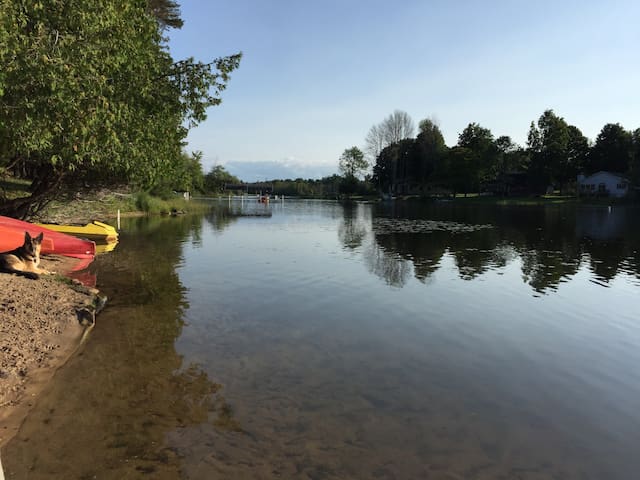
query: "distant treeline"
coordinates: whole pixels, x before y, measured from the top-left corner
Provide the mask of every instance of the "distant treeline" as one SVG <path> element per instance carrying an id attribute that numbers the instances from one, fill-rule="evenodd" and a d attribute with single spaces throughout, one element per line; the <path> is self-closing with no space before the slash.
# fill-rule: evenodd
<path id="1" fill-rule="evenodd" d="M 590 174 L 599 171 L 607 171 L 624 175 L 635 185 L 640 184 L 640 128 L 633 131 L 627 131 L 619 124 L 605 124 L 594 142 L 585 137 L 577 127 L 569 124 L 551 110 L 546 110 L 536 122 L 531 121 L 526 147 L 518 146 L 508 135 L 495 138 L 490 130 L 476 123 L 471 123 L 460 133 L 456 146 L 448 147 L 437 124 L 428 118 L 420 122 L 418 135 L 413 139 L 413 128 L 410 118 L 404 112 L 396 112 L 379 125 L 372 127 L 366 140 L 366 149 L 374 163 L 371 181 L 380 191 L 396 194 L 421 194 L 487 192 L 498 194 L 541 194 L 553 189 L 564 193 L 574 190 L 578 173 Z M 389 131 L 402 132 L 402 138 L 391 138 Z"/>
<path id="2" fill-rule="evenodd" d="M 501 196 L 538 195 L 553 191 L 568 194 L 575 193 L 577 174 L 591 174 L 602 170 L 625 176 L 634 187 L 640 185 L 640 128 L 633 131 L 626 130 L 618 123 L 605 124 L 595 140 L 591 141 L 575 126 L 569 124 L 551 110 L 546 110 L 537 121 L 531 122 L 525 147 L 518 145 L 508 136 L 495 137 L 490 130 L 476 123 L 471 123 L 460 133 L 456 146 L 447 146 L 439 126 L 430 119 L 420 121 L 416 137 L 413 121 L 406 112 L 396 111 L 381 122 L 371 128 L 366 138 L 364 152 L 357 147 L 345 149 L 339 160 L 340 173 L 320 179 L 270 180 L 274 193 L 300 197 L 333 198 L 344 195 L 370 195 L 375 194 L 435 196 L 486 192 Z M 220 166 L 215 177 L 222 178 L 228 175 Z M 224 182 L 220 181 L 209 191 L 220 191 Z"/>
<path id="3" fill-rule="evenodd" d="M 332 199 L 337 198 L 341 195 L 347 193 L 354 195 L 373 195 L 376 193 L 371 183 L 366 181 L 361 181 L 357 179 L 334 174 L 320 179 L 304 179 L 300 178 L 294 179 L 275 180 L 272 182 L 274 193 L 283 195 L 296 196 L 306 198 L 319 198 Z"/>
<path id="4" fill-rule="evenodd" d="M 260 183 L 268 185 L 268 191 L 273 194 L 296 197 L 307 198 L 336 199 L 345 190 L 348 180 L 335 174 L 321 179 L 305 179 L 301 178 L 291 179 L 275 179 Z M 220 194 L 226 192 L 244 193 L 245 189 L 237 189 L 238 185 L 253 185 L 244 183 L 236 177 L 230 174 L 221 166 L 215 166 L 205 177 L 204 188 L 205 194 Z M 355 179 L 348 193 L 364 195 L 372 195 L 376 193 L 371 184 L 368 182 Z"/>

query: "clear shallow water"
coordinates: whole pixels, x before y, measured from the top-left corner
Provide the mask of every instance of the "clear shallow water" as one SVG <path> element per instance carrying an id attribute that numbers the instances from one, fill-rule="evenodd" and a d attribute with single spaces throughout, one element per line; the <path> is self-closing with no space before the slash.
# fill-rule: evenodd
<path id="1" fill-rule="evenodd" d="M 138 219 L 126 224 L 118 250 L 95 261 L 98 282 L 111 300 L 88 344 L 61 372 L 2 456 L 9 478 L 215 478 L 390 479 L 399 478 L 630 479 L 640 470 L 637 448 L 640 438 L 640 323 L 640 236 L 635 209 L 509 208 L 460 208 L 454 205 L 342 205 L 322 202 L 289 202 L 270 205 L 269 216 L 258 205 L 229 206 L 223 201 L 206 218 Z"/>

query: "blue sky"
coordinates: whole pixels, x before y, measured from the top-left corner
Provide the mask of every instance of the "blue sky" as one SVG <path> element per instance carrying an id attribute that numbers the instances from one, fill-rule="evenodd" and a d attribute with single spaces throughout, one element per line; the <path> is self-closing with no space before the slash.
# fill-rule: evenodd
<path id="1" fill-rule="evenodd" d="M 476 121 L 493 132 L 494 136 L 508 135 L 524 146 L 529 124 L 550 107 L 593 141 L 604 124 L 618 122 L 628 129 L 640 128 L 640 1 L 511 1 L 325 0 L 181 0 L 183 29 L 170 32 L 170 48 L 175 59 L 191 56 L 204 61 L 242 51 L 244 56 L 239 69 L 234 73 L 220 105 L 209 110 L 209 119 L 190 132 L 188 149 L 203 151 L 205 171 L 217 162 L 246 181 L 285 176 L 319 177 L 337 172 L 337 160 L 345 148 L 362 147 L 369 128 L 397 109 L 406 111 L 416 123 L 425 118 L 436 119 L 450 147 L 467 124 Z"/>

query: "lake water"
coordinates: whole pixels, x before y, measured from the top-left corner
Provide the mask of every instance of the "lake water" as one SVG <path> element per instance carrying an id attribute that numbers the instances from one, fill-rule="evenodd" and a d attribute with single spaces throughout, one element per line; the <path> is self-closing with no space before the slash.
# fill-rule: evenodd
<path id="1" fill-rule="evenodd" d="M 222 203 L 205 216 L 131 219 L 125 222 L 117 250 L 97 258 L 91 268 L 110 301 L 82 350 L 56 375 L 15 438 L 2 453 L 9 479 L 178 479 L 598 479 L 635 479 L 640 471 L 640 210 L 620 207 L 469 207 L 450 203 L 419 205 L 406 203 L 341 205 L 329 202 Z"/>

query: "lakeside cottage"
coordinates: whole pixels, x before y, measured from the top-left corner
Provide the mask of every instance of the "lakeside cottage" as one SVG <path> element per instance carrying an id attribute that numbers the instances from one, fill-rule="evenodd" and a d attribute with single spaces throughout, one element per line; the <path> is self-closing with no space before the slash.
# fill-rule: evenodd
<path id="1" fill-rule="evenodd" d="M 578 190 L 579 195 L 596 196 L 607 196 L 617 198 L 628 196 L 629 191 L 629 180 L 625 177 L 619 174 L 605 171 L 600 171 L 588 176 L 580 174 L 577 178 Z"/>

